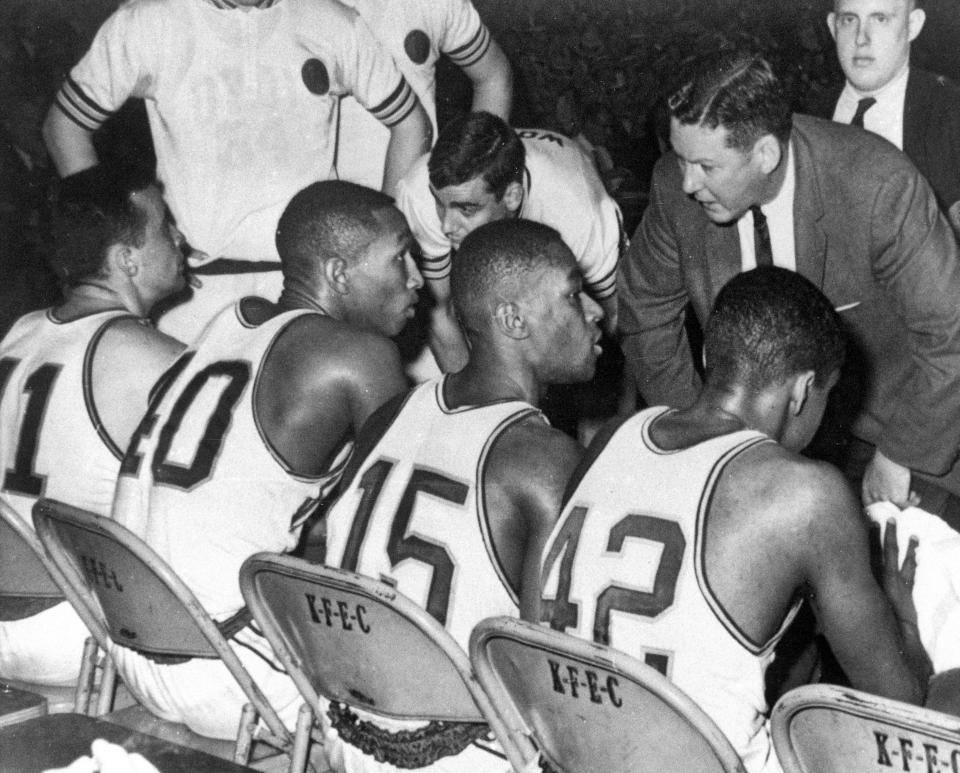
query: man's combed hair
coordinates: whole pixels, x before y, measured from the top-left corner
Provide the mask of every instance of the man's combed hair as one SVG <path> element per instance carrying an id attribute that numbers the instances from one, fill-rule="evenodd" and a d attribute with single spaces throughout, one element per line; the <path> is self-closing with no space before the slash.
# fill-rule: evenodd
<path id="1" fill-rule="evenodd" d="M 386 194 L 354 183 L 335 180 L 326 180 L 311 184 L 297 193 L 287 205 L 278 223 L 275 240 L 285 276 L 313 276 L 318 264 L 329 258 L 339 257 L 351 261 L 364 251 L 371 241 L 371 235 L 379 232 L 380 226 L 375 216 L 376 212 L 393 206 L 393 199 Z"/>
<path id="2" fill-rule="evenodd" d="M 792 125 L 791 110 L 781 82 L 765 59 L 756 54 L 733 51 L 720 51 L 692 61 L 679 80 L 682 85 L 668 97 L 668 104 L 672 117 L 684 125 L 697 125 L 712 129 L 723 127 L 728 131 L 728 146 L 748 151 L 760 137 L 770 134 L 782 142 L 788 141 Z"/>
<path id="3" fill-rule="evenodd" d="M 500 118 L 487 112 L 473 112 L 449 121 L 440 132 L 428 162 L 429 179 L 435 190 L 466 183 L 480 176 L 497 199 L 502 198 L 509 184 L 521 181 L 525 162 L 525 149 L 517 133 Z"/>
<path id="4" fill-rule="evenodd" d="M 798 273 L 777 267 L 762 267 L 737 275 L 724 286 L 718 296 L 708 321 L 704 344 L 707 383 L 721 388 L 739 385 L 758 390 L 768 386 L 782 383 L 787 378 L 807 370 L 814 370 L 817 386 L 823 386 L 833 372 L 840 370 L 845 357 L 845 338 L 840 318 L 829 301 L 817 287 Z"/>
<path id="5" fill-rule="evenodd" d="M 105 275 L 107 250 L 117 243 L 141 248 L 144 243 L 148 213 L 131 198 L 153 185 L 160 187 L 151 171 L 140 167 L 96 165 L 65 178 L 60 184 L 53 211 L 52 225 L 53 249 L 48 261 L 55 274 L 68 286 Z"/>
<path id="6" fill-rule="evenodd" d="M 498 301 L 517 298 L 529 292 L 536 292 L 536 286 L 531 284 L 531 273 L 548 266 L 560 264 L 570 253 L 558 232 L 549 226 L 529 220 L 517 219 L 490 222 L 475 229 L 464 239 L 452 262 L 451 279 L 451 297 L 458 317 L 466 330 L 477 333 L 484 330 Z"/>

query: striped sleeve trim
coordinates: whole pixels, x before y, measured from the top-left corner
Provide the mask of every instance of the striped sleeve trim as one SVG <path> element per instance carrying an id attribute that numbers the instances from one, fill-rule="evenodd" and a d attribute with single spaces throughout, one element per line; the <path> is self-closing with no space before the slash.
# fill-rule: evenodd
<path id="1" fill-rule="evenodd" d="M 405 119 L 414 109 L 417 103 L 417 97 L 404 77 L 400 81 L 396 89 L 380 104 L 369 110 L 381 123 L 388 127 L 393 127 Z"/>
<path id="2" fill-rule="evenodd" d="M 435 257 L 422 256 L 420 268 L 422 276 L 427 280 L 438 280 L 446 278 L 450 274 L 451 266 L 451 253 L 439 257 Z"/>
<path id="3" fill-rule="evenodd" d="M 444 51 L 454 63 L 461 67 L 471 65 L 477 62 L 485 55 L 491 44 L 491 38 L 490 33 L 485 25 L 481 25 L 472 39 L 465 44 L 450 51 Z"/>
<path id="4" fill-rule="evenodd" d="M 56 104 L 65 115 L 82 128 L 92 131 L 104 123 L 111 113 L 93 101 L 69 75 L 61 87 L 56 97 Z"/>
<path id="5" fill-rule="evenodd" d="M 587 281 L 587 286 L 591 295 L 596 299 L 600 300 L 605 299 L 614 295 L 616 291 L 616 278 L 617 270 L 615 265 L 612 270 L 598 279 Z"/>
<path id="6" fill-rule="evenodd" d="M 230 0 L 207 0 L 207 2 L 217 8 L 225 10 L 235 9 L 241 6 L 239 4 Z M 261 0 L 253 7 L 260 8 L 269 8 L 276 4 L 277 0 Z"/>

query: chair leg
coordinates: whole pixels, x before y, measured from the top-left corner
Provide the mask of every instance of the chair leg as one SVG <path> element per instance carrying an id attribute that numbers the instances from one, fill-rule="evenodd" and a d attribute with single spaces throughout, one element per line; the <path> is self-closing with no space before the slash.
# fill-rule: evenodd
<path id="1" fill-rule="evenodd" d="M 253 741 L 253 737 L 257 723 L 257 714 L 253 704 L 249 703 L 244 705 L 241 715 L 234 755 L 234 762 L 245 766 L 248 762 Z"/>
<path id="2" fill-rule="evenodd" d="M 117 672 L 115 663 L 109 655 L 105 653 L 104 656 L 102 666 L 99 692 L 95 710 L 96 712 L 95 716 L 101 716 L 107 713 L 112 709 L 116 684 L 116 680 Z"/>
<path id="3" fill-rule="evenodd" d="M 95 676 L 98 647 L 93 637 L 88 637 L 85 642 L 75 695 L 74 712 L 82 714 L 88 714 L 90 709 L 92 689 Z"/>
<path id="4" fill-rule="evenodd" d="M 290 762 L 289 773 L 303 773 L 306 769 L 311 738 L 311 732 L 314 721 L 313 711 L 309 704 L 303 703 L 299 709 L 293 746 L 290 753 Z"/>

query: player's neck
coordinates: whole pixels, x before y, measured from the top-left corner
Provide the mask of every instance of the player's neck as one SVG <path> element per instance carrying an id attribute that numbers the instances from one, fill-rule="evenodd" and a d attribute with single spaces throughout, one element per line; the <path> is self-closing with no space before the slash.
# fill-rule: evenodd
<path id="1" fill-rule="evenodd" d="M 102 311 L 113 310 L 126 310 L 143 317 L 147 316 L 148 310 L 137 302 L 133 302 L 117 289 L 105 283 L 92 280 L 79 282 L 71 286 L 67 293 L 66 300 L 54 310 L 55 316 L 59 319 L 66 321 Z"/>
<path id="2" fill-rule="evenodd" d="M 470 405 L 478 405 L 507 400 L 519 400 L 538 406 L 542 397 L 543 388 L 528 374 L 518 374 L 501 367 L 489 366 L 474 356 L 464 369 L 448 377 L 445 392 L 445 399 L 452 408 Z"/>

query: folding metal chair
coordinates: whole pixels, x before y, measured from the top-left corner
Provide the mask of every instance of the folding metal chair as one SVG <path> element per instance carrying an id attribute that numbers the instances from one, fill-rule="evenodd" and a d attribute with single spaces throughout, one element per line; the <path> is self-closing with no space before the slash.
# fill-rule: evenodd
<path id="1" fill-rule="evenodd" d="M 875 773 L 879 771 L 945 771 L 960 770 L 960 718 L 847 688 L 819 684 L 799 687 L 784 695 L 777 703 L 772 713 L 771 727 L 774 746 L 785 773 Z"/>
<path id="2" fill-rule="evenodd" d="M 507 617 L 494 617 L 477 624 L 470 638 L 470 655 L 474 670 L 507 732 L 510 745 L 524 749 L 529 764 L 533 740 L 546 763 L 560 773 L 580 773 L 591 770 L 609 773 L 667 773 L 693 771 L 700 773 L 743 773 L 744 769 L 738 755 L 711 719 L 684 693 L 654 669 L 618 651 L 536 625 Z"/>
<path id="3" fill-rule="evenodd" d="M 260 552 L 245 561 L 240 571 L 240 586 L 248 607 L 308 704 L 317 707 L 318 694 L 335 703 L 371 711 L 386 717 L 461 723 L 485 723 L 492 716 L 491 729 L 499 738 L 502 731 L 473 675 L 465 652 L 445 629 L 421 607 L 385 583 L 344 570 L 321 566 L 288 556 Z M 327 717 L 316 718 L 325 731 L 330 725 Z M 522 759 L 510 759 L 512 765 L 522 765 Z"/>
<path id="4" fill-rule="evenodd" d="M 58 570 L 47 557 L 34 531 L 7 502 L 0 498 L 0 620 L 17 620 L 65 600 L 65 594 L 53 578 Z M 38 694 L 47 700 L 43 711 L 89 713 L 93 704 L 91 700 L 97 663 L 97 646 L 91 638 L 87 640 L 79 666 L 79 677 L 75 687 L 58 687 L 0 677 L 0 681 L 13 688 Z M 104 696 L 112 692 L 111 666 L 105 665 L 106 684 L 101 679 L 101 691 Z M 99 707 L 107 701 L 105 697 L 95 705 Z"/>
<path id="5" fill-rule="evenodd" d="M 41 499 L 33 508 L 33 518 L 38 537 L 74 595 L 73 602 L 85 609 L 93 636 L 104 650 L 110 641 L 153 658 L 201 658 L 220 659 L 243 690 L 253 708 L 238 718 L 238 739 L 233 752 L 234 761 L 246 764 L 258 715 L 268 727 L 256 735 L 256 739 L 292 755 L 291 770 L 303 770 L 306 757 L 296 758 L 293 738 L 217 626 L 183 582 L 153 550 L 129 530 L 114 521 L 53 500 Z M 205 750 L 223 753 L 221 748 L 206 746 Z M 142 704 L 141 697 L 131 690 Z"/>

